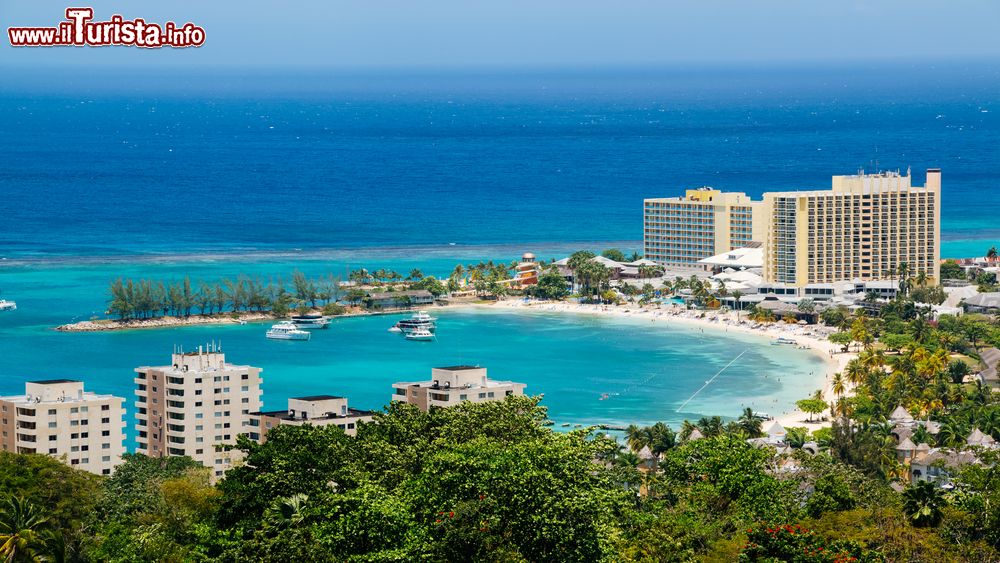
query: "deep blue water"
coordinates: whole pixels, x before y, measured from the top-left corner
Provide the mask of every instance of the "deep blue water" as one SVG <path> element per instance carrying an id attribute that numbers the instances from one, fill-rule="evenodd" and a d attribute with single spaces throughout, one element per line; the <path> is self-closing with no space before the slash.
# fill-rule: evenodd
<path id="1" fill-rule="evenodd" d="M 634 70 L 620 72 L 398 76 L 183 74 L 127 80 L 98 74 L 14 75 L 0 87 L 0 193 L 3 197 L 0 257 L 69 257 L 266 249 L 320 249 L 374 246 L 522 243 L 641 239 L 641 204 L 643 197 L 674 195 L 701 185 L 750 192 L 829 186 L 830 175 L 912 166 L 919 185 L 926 167 L 943 168 L 945 255 L 980 254 L 1000 237 L 1000 181 L 1000 65 L 981 63 L 930 66 L 732 70 Z"/>
<path id="2" fill-rule="evenodd" d="M 346 319 L 308 343 L 266 343 L 261 325 L 89 334 L 56 333 L 50 327 L 104 312 L 108 282 L 116 277 L 211 280 L 240 273 L 288 278 L 296 267 L 312 276 L 366 266 L 446 275 L 456 263 L 516 259 L 524 250 L 555 259 L 579 248 L 640 248 L 642 199 L 704 185 L 749 192 L 826 187 L 834 174 L 912 166 L 919 185 L 926 167 L 943 168 L 945 255 L 979 255 L 1000 240 L 1000 121 L 1000 68 L 994 63 L 864 68 L 645 70 L 543 73 L 241 75 L 237 73 L 110 74 L 5 72 L 0 83 L 0 291 L 18 302 L 18 311 L 0 315 L 0 393 L 20 392 L 26 379 L 81 377 L 90 389 L 127 396 L 131 426 L 132 368 L 164 361 L 171 347 L 223 340 L 232 361 L 263 366 L 267 408 L 279 408 L 288 396 L 329 392 L 347 395 L 356 407 L 375 408 L 387 401 L 390 382 L 424 376 L 435 363 L 481 363 L 496 377 L 526 381 L 561 423 L 672 421 L 712 414 L 735 415 L 743 404 L 780 413 L 818 386 L 822 365 L 814 355 L 734 335 L 673 330 L 651 323 L 553 316 L 446 312 L 439 342 L 420 346 L 386 333 L 386 319 Z M 736 355 L 749 348 L 748 356 L 679 414 L 680 403 Z"/>

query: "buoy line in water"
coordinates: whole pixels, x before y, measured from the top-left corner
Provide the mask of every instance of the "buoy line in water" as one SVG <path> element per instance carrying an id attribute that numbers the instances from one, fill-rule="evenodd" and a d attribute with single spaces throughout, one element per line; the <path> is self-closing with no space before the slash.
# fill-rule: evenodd
<path id="1" fill-rule="evenodd" d="M 716 373 L 713 377 L 706 381 L 704 385 L 700 388 L 675 410 L 678 414 L 682 409 L 702 391 L 709 385 L 720 375 L 746 353 L 750 349 L 745 349 L 726 365 Z"/>

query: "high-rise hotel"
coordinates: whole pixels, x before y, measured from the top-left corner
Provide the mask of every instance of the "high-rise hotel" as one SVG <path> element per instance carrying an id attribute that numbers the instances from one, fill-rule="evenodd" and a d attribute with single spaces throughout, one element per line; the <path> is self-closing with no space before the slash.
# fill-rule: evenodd
<path id="1" fill-rule="evenodd" d="M 251 413 L 261 411 L 261 368 L 226 363 L 224 354 L 213 345 L 190 353 L 176 352 L 171 356 L 171 365 L 136 368 L 137 452 L 151 457 L 188 456 L 213 469 L 214 475 L 219 478 L 231 465 L 235 454 L 228 446 L 234 445 L 239 434 L 249 434 L 251 430 Z"/>
<path id="2" fill-rule="evenodd" d="M 747 238 L 764 246 L 763 278 L 765 282 L 800 286 L 849 280 L 870 280 L 892 278 L 891 271 L 906 263 L 912 276 L 923 273 L 932 280 L 939 280 L 941 184 L 940 169 L 929 169 L 925 186 L 912 186 L 910 173 L 886 172 L 834 177 L 830 190 L 767 192 L 761 202 L 752 202 L 742 193 L 727 194 L 708 189 L 690 190 L 685 198 L 649 199 L 644 201 L 646 257 L 666 265 L 693 265 L 700 259 L 746 245 Z M 749 216 L 749 228 L 741 223 Z"/>
<path id="3" fill-rule="evenodd" d="M 755 241 L 759 242 L 763 237 L 764 222 L 762 218 L 763 202 L 753 202 L 745 193 L 726 193 L 706 187 L 687 191 L 684 197 L 645 199 L 644 204 L 644 250 L 645 258 L 670 266 L 695 264 L 699 260 L 746 246 Z"/>
<path id="4" fill-rule="evenodd" d="M 941 173 L 939 169 L 929 169 L 924 187 L 912 186 L 911 176 L 892 172 L 833 177 L 832 190 L 765 193 L 764 200 L 768 224 L 764 258 L 764 278 L 767 282 L 801 286 L 808 284 L 860 279 L 865 281 L 895 277 L 891 271 L 906 263 L 911 275 L 924 274 L 935 281 L 940 279 L 940 200 Z"/>

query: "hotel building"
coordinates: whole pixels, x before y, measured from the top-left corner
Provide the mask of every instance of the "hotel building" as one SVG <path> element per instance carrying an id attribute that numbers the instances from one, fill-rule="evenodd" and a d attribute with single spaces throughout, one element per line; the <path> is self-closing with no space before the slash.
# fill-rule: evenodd
<path id="1" fill-rule="evenodd" d="M 648 199 L 644 201 L 644 233 L 646 257 L 665 265 L 692 265 L 699 260 L 758 242 L 764 246 L 763 279 L 766 283 L 802 287 L 810 284 L 891 279 L 890 271 L 906 262 L 913 277 L 923 272 L 932 282 L 939 279 L 941 173 L 939 169 L 929 169 L 925 186 L 912 186 L 910 173 L 887 172 L 833 177 L 830 190 L 767 192 L 761 202 L 752 202 L 742 193 L 728 194 L 705 188 L 689 190 L 684 198 Z"/>
<path id="2" fill-rule="evenodd" d="M 447 407 L 456 405 L 464 401 L 477 402 L 502 401 L 505 397 L 513 395 L 524 395 L 525 384 L 516 382 L 491 380 L 487 376 L 486 368 L 465 365 L 437 368 L 432 368 L 431 380 L 415 382 L 398 382 L 393 384 L 394 392 L 391 400 L 406 402 L 417 406 L 420 410 L 427 411 L 432 406 Z"/>
<path id="3" fill-rule="evenodd" d="M 644 253 L 646 258 L 667 266 L 696 265 L 699 260 L 746 246 L 753 242 L 760 242 L 764 235 L 761 217 L 762 202 L 753 202 L 745 193 L 726 193 L 706 187 L 687 191 L 685 197 L 644 199 Z"/>
<path id="4" fill-rule="evenodd" d="M 251 412 L 259 412 L 261 405 L 261 368 L 226 363 L 224 354 L 214 346 L 189 353 L 175 352 L 171 358 L 171 365 L 136 368 L 137 452 L 151 457 L 188 456 L 213 469 L 215 477 L 219 477 L 229 468 L 238 452 L 224 447 L 234 445 L 239 434 L 249 434 L 251 430 Z"/>
<path id="5" fill-rule="evenodd" d="M 373 412 L 349 408 L 347 398 L 329 395 L 289 398 L 287 410 L 251 413 L 249 437 L 258 442 L 265 442 L 268 431 L 279 425 L 297 425 L 310 424 L 316 426 L 336 425 L 350 436 L 356 435 L 358 423 L 373 421 Z"/>
<path id="6" fill-rule="evenodd" d="M 924 273 L 932 282 L 940 279 L 940 199 L 941 173 L 939 169 L 929 169 L 925 186 L 912 186 L 910 176 L 892 172 L 833 177 L 831 190 L 764 193 L 767 222 L 763 275 L 765 282 L 801 286 L 809 284 L 855 280 L 868 281 L 895 277 L 890 272 L 906 262 L 912 277 Z"/>
<path id="7" fill-rule="evenodd" d="M 24 395 L 0 397 L 0 428 L 2 432 L 2 450 L 11 452 L 44 454 L 60 458 L 73 467 L 98 474 L 109 475 L 120 462 L 124 449 L 124 398 L 85 392 L 83 382 L 65 379 L 26 382 Z"/>

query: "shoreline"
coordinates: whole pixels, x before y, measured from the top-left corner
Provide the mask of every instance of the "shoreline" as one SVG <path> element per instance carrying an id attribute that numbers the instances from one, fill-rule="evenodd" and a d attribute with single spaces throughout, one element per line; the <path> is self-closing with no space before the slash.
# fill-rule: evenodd
<path id="1" fill-rule="evenodd" d="M 57 326 L 52 329 L 59 332 L 104 332 L 138 330 L 160 328 L 180 328 L 190 326 L 230 325 L 274 321 L 280 321 L 289 317 L 277 317 L 269 312 L 245 312 L 234 317 L 231 313 L 209 315 L 192 315 L 188 317 L 165 316 L 146 319 L 132 319 L 128 320 L 104 319 L 80 321 Z M 354 311 L 338 315 L 327 316 L 330 320 L 360 317 L 411 313 L 421 309 L 415 308 L 373 311 Z M 467 305 L 463 303 L 459 305 L 426 305 L 427 310 Z"/>
<path id="2" fill-rule="evenodd" d="M 857 355 L 853 352 L 840 352 L 840 346 L 828 341 L 822 333 L 816 330 L 819 325 L 791 325 L 779 322 L 767 324 L 754 328 L 755 323 L 745 319 L 745 313 L 739 314 L 744 324 L 737 323 L 735 312 L 722 313 L 715 311 L 689 311 L 679 306 L 652 307 L 648 306 L 644 308 L 637 305 L 587 305 L 569 302 L 506 300 L 493 303 L 480 303 L 463 305 L 469 307 L 491 309 L 501 308 L 514 312 L 532 312 L 607 316 L 622 319 L 648 319 L 671 326 L 690 328 L 709 329 L 721 332 L 731 331 L 753 336 L 775 339 L 779 337 L 793 338 L 799 346 L 812 352 L 823 359 L 826 367 L 821 379 L 816 379 L 827 403 L 837 400 L 832 388 L 833 374 L 844 370 L 847 363 Z M 805 427 L 810 432 L 831 425 L 831 421 L 808 420 L 808 414 L 794 407 L 782 415 L 774 414 L 772 419 L 761 424 L 765 432 L 772 422 L 776 421 L 784 427 Z M 849 388 L 844 396 L 850 396 L 851 392 Z"/>

